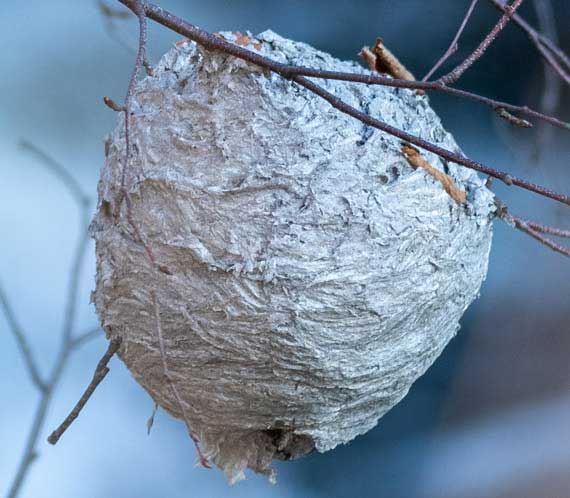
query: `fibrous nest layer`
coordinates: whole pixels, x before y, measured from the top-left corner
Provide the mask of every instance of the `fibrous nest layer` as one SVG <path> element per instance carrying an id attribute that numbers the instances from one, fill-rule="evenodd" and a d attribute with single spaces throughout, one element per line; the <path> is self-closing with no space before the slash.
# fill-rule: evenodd
<path id="1" fill-rule="evenodd" d="M 104 330 L 123 339 L 120 357 L 154 400 L 176 418 L 184 415 L 165 376 L 153 307 L 158 302 L 167 365 L 189 420 L 208 456 L 233 480 L 241 478 L 246 467 L 268 474 L 271 460 L 295 458 L 313 450 L 326 451 L 372 429 L 382 415 L 399 402 L 457 332 L 459 319 L 478 293 L 486 273 L 492 230 L 493 197 L 475 173 L 421 153 L 434 168 L 446 173 L 468 195 L 465 205 L 453 201 L 435 178 L 420 168 L 414 170 L 403 155 L 401 142 L 333 109 L 328 103 L 293 83 L 226 54 L 206 51 L 189 42 L 180 43 L 163 57 L 152 75 L 139 83 L 134 98 L 130 132 L 134 151 L 126 177 L 133 219 L 157 259 L 172 275 L 155 270 L 123 211 L 118 222 L 114 217 L 126 147 L 122 120 L 107 142 L 107 158 L 99 186 L 99 208 L 91 229 L 97 244 L 97 284 L 94 299 Z M 459 149 L 427 102 L 427 97 L 408 90 L 322 80 L 326 89 L 355 107 L 398 128 L 454 151 Z M 305 44 L 285 39 L 269 31 L 249 40 L 250 48 L 282 62 L 341 71 L 368 72 L 354 63 L 340 61 Z"/>

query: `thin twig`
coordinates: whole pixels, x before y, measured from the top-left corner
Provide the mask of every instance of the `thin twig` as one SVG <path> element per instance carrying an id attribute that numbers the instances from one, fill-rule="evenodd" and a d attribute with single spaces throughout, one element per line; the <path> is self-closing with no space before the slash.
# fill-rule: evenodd
<path id="1" fill-rule="evenodd" d="M 87 232 L 90 209 L 90 201 L 78 182 L 68 173 L 66 169 L 40 148 L 27 142 L 23 142 L 25 149 L 34 153 L 45 167 L 63 182 L 76 202 L 80 215 L 80 237 L 74 254 L 66 300 L 63 325 L 58 353 L 49 376 L 42 391 L 25 444 L 24 450 L 6 498 L 16 498 L 19 493 L 31 467 L 37 456 L 37 444 L 45 423 L 47 412 L 52 400 L 56 388 L 60 381 L 71 354 L 75 350 L 72 337 L 77 313 L 77 300 L 80 278 L 89 238 Z"/>
<path id="2" fill-rule="evenodd" d="M 124 125 L 125 131 L 125 157 L 121 174 L 120 191 L 120 198 L 116 208 L 120 209 L 122 198 L 129 195 L 126 190 L 126 177 L 131 151 L 130 128 L 131 101 L 138 81 L 138 78 L 146 56 L 146 47 L 147 33 L 145 3 L 141 0 L 133 0 L 130 7 L 137 17 L 139 21 L 139 41 L 137 54 L 135 62 L 124 101 L 125 115 L 125 121 Z"/>
<path id="3" fill-rule="evenodd" d="M 176 385 L 168 367 L 165 347 L 163 338 L 161 321 L 160 316 L 160 312 L 158 300 L 155 293 L 153 291 L 151 294 L 153 302 L 155 323 L 164 376 L 171 389 L 177 404 L 182 414 L 189 435 L 194 443 L 202 466 L 210 468 L 209 462 L 201 450 L 199 438 L 192 428 L 183 402 L 179 393 Z"/>
<path id="4" fill-rule="evenodd" d="M 540 33 L 534 28 L 518 14 L 512 15 L 512 22 L 525 32 L 540 54 L 543 58 L 557 73 L 567 84 L 570 84 L 570 56 L 565 53 L 554 41 L 544 34 Z M 502 0 L 489 0 L 494 6 L 503 12 L 505 12 L 507 8 L 505 4 Z"/>
<path id="5" fill-rule="evenodd" d="M 46 388 L 46 384 L 41 375 L 39 369 L 38 364 L 34 356 L 24 331 L 17 319 L 15 313 L 1 284 L 0 285 L 0 305 L 3 310 L 10 329 L 15 338 L 27 368 L 27 370 L 34 384 L 41 392 L 45 392 Z"/>
<path id="6" fill-rule="evenodd" d="M 500 216 L 501 219 L 508 223 L 508 224 L 529 235 L 544 245 L 557 252 L 565 256 L 570 257 L 570 249 L 563 246 L 544 236 L 541 231 L 536 228 L 538 226 L 542 228 L 547 228 L 534 222 L 523 219 L 507 212 Z"/>
<path id="7" fill-rule="evenodd" d="M 53 393 L 53 387 L 49 386 L 42 395 L 38 406 L 34 414 L 30 430 L 28 434 L 23 454 L 21 459 L 18 465 L 17 470 L 10 487 L 6 498 L 16 498 L 27 476 L 32 464 L 37 460 L 37 453 L 36 448 L 39 437 L 44 425 L 48 407 L 51 401 Z"/>
<path id="8" fill-rule="evenodd" d="M 544 84 L 540 101 L 540 107 L 542 111 L 546 113 L 555 111 L 559 107 L 562 91 L 562 82 L 550 65 L 547 60 L 543 60 L 543 66 Z M 558 40 L 558 34 L 552 5 L 550 0 L 533 0 L 533 4 L 538 18 L 540 30 L 556 43 Z M 546 150 L 552 136 L 552 129 L 544 126 L 540 126 L 537 131 L 537 135 L 535 147 L 535 157 L 537 160 L 542 151 Z"/>
<path id="9" fill-rule="evenodd" d="M 92 379 L 87 388 L 75 406 L 70 413 L 62 423 L 48 438 L 48 442 L 53 445 L 57 443 L 61 437 L 79 415 L 81 411 L 92 395 L 100 383 L 105 377 L 109 371 L 107 365 L 110 360 L 119 349 L 123 338 L 117 337 L 111 340 L 107 350 L 99 362 L 97 366 Z"/>
<path id="10" fill-rule="evenodd" d="M 104 99 L 105 103 L 114 110 L 124 110 L 125 119 L 124 123 L 125 143 L 125 156 L 121 173 L 119 195 L 116 201 L 115 212 L 115 219 L 118 220 L 123 202 L 125 203 L 127 221 L 134 233 L 136 239 L 142 246 L 151 264 L 160 271 L 166 274 L 172 274 L 166 266 L 158 264 L 151 247 L 145 240 L 139 227 L 135 221 L 132 212 L 132 205 L 126 184 L 126 178 L 129 166 L 129 160 L 131 156 L 132 142 L 130 131 L 131 107 L 133 94 L 134 94 L 140 73 L 143 67 L 149 67 L 146 58 L 147 33 L 146 12 L 147 5 L 145 1 L 139 0 L 131 0 L 129 7 L 137 17 L 139 22 L 139 38 L 137 54 L 135 62 L 129 82 L 127 92 L 124 101 L 124 105 L 121 109 L 109 98 Z"/>
<path id="11" fill-rule="evenodd" d="M 73 339 L 72 337 L 77 311 L 77 301 L 82 268 L 88 244 L 90 239 L 88 229 L 90 219 L 89 208 L 85 207 L 82 211 L 81 215 L 80 228 L 82 233 L 78 242 L 70 273 L 67 298 L 66 301 L 65 318 L 62 339 L 62 347 L 69 347 Z"/>
<path id="12" fill-rule="evenodd" d="M 504 13 L 497 23 L 480 44 L 469 56 L 449 73 L 441 77 L 438 81 L 445 85 L 448 85 L 457 82 L 464 72 L 470 67 L 479 59 L 481 58 L 488 48 L 495 40 L 508 23 L 518 8 L 520 7 L 524 0 L 514 0 L 513 4 L 510 6 L 505 5 Z"/>
<path id="13" fill-rule="evenodd" d="M 566 84 L 570 85 L 570 72 L 564 69 L 563 67 L 550 51 L 542 44 L 540 43 L 536 45 L 537 49 L 542 56 L 546 63 L 550 65 L 562 80 L 564 80 Z"/>
<path id="14" fill-rule="evenodd" d="M 547 234 L 566 238 L 570 238 L 570 230 L 564 230 L 546 225 L 540 224 L 536 222 L 519 217 L 510 213 L 507 205 L 499 198 L 495 195 L 495 200 L 496 210 L 495 214 L 497 218 L 502 220 L 510 226 L 519 230 L 529 235 L 542 244 L 559 253 L 570 258 L 570 248 L 565 247 L 542 234 Z"/>
<path id="15" fill-rule="evenodd" d="M 443 55 L 436 63 L 432 68 L 424 77 L 421 81 L 428 81 L 431 77 L 447 60 L 447 59 L 457 51 L 459 47 L 458 43 L 475 8 L 479 0 L 472 0 L 470 5 L 455 36 L 450 45 L 446 51 Z"/>
<path id="16" fill-rule="evenodd" d="M 34 155 L 45 168 L 52 173 L 55 177 L 61 181 L 80 206 L 85 206 L 91 202 L 90 197 L 86 194 L 84 192 L 78 181 L 69 173 L 65 167 L 51 156 L 37 146 L 25 140 L 21 140 L 20 145 L 22 149 Z"/>
<path id="17" fill-rule="evenodd" d="M 540 224 L 532 221 L 527 220 L 526 222 L 528 226 L 538 232 L 552 235 L 564 238 L 570 238 L 570 230 L 566 230 L 551 226 L 545 225 Z"/>
<path id="18" fill-rule="evenodd" d="M 122 38 L 120 34 L 122 30 L 118 30 L 115 24 L 114 20 L 125 20 L 131 18 L 131 14 L 129 11 L 121 10 L 116 10 L 108 6 L 101 0 L 98 1 L 98 6 L 104 21 L 105 29 L 109 37 L 115 41 L 120 46 L 130 55 L 136 55 L 137 51 L 131 44 Z M 153 72 L 152 67 L 147 58 L 145 57 L 143 61 L 143 65 L 148 75 L 152 75 Z"/>
<path id="19" fill-rule="evenodd" d="M 518 14 L 514 14 L 511 21 L 520 28 L 531 40 L 535 44 L 540 44 L 550 51 L 565 68 L 570 72 L 570 56 L 562 49 L 557 44 L 557 40 L 550 39 L 549 35 L 539 32 L 534 28 L 522 17 Z M 505 13 L 506 6 L 504 0 L 488 0 L 499 10 Z"/>

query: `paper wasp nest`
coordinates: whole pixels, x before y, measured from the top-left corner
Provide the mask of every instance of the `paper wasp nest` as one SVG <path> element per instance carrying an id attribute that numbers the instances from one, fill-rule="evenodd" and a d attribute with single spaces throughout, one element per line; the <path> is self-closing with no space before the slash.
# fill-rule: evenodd
<path id="1" fill-rule="evenodd" d="M 422 153 L 434 167 L 448 172 L 469 197 L 466 205 L 457 205 L 432 176 L 410 167 L 401 153 L 401 142 L 331 108 L 329 104 L 290 81 L 222 53 L 209 52 L 189 42 L 177 44 L 136 88 L 131 128 L 133 153 L 126 179 L 135 223 L 160 264 L 168 268 L 172 276 L 153 268 L 127 219 L 124 202 L 119 222 L 114 217 L 125 151 L 123 117 L 107 143 L 106 160 L 99 186 L 99 208 L 91 229 L 97 244 L 97 284 L 93 299 L 106 334 L 124 338 L 119 356 L 153 399 L 175 417 L 182 418 L 181 410 L 163 373 L 152 295 L 156 292 L 168 367 L 205 453 L 234 481 L 242 477 L 245 468 L 267 473 L 272 460 L 299 457 L 315 449 L 324 452 L 370 430 L 388 410 L 401 400 L 457 332 L 462 313 L 477 296 L 486 273 L 492 233 L 493 197 L 475 173 Z M 331 81 L 320 81 L 333 94 L 377 118 L 451 150 L 459 149 L 423 96 L 412 91 Z M 280 61 L 334 70 L 368 72 L 355 63 L 340 61 L 305 44 L 294 42 L 267 31 L 252 40 L 249 48 Z"/>

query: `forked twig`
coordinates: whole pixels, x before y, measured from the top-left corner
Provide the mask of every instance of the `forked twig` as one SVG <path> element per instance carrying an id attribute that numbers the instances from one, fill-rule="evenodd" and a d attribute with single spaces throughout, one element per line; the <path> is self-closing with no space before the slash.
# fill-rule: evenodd
<path id="1" fill-rule="evenodd" d="M 449 73 L 441 77 L 438 81 L 445 85 L 448 85 L 457 82 L 464 72 L 476 62 L 482 56 L 508 23 L 519 7 L 520 7 L 524 0 L 514 0 L 513 4 L 510 6 L 505 5 L 504 12 L 502 16 L 497 23 L 480 44 L 469 56 Z"/>
<path id="2" fill-rule="evenodd" d="M 120 30 L 118 30 L 114 22 L 116 20 L 123 20 L 131 18 L 131 13 L 127 10 L 117 10 L 110 7 L 102 0 L 98 0 L 97 4 L 103 18 L 106 31 L 110 38 L 112 39 L 127 52 L 131 55 L 136 55 L 136 49 L 120 36 Z M 153 70 L 146 57 L 143 61 L 143 65 L 148 75 L 152 75 Z"/>
<path id="3" fill-rule="evenodd" d="M 570 248 L 565 247 L 543 234 L 551 235 L 563 238 L 570 238 L 570 230 L 566 230 L 546 225 L 540 224 L 536 222 L 519 217 L 510 213 L 507 205 L 499 198 L 495 196 L 496 212 L 496 216 L 509 225 L 529 235 L 542 244 L 548 247 L 554 251 L 566 256 L 570 257 Z"/>
<path id="4" fill-rule="evenodd" d="M 539 53 L 547 63 L 555 70 L 559 77 L 563 79 L 566 83 L 570 85 L 570 56 L 565 53 L 556 43 L 543 33 L 540 33 L 534 28 L 518 14 L 513 14 L 512 19 L 513 23 L 519 27 L 524 32 L 525 32 Z M 494 6 L 503 12 L 508 8 L 503 0 L 489 0 Z"/>
<path id="5" fill-rule="evenodd" d="M 540 107 L 543 112 L 554 112 L 559 106 L 562 94 L 563 82 L 558 76 L 546 59 L 543 59 L 543 88 L 541 94 Z M 556 43 L 558 40 L 558 33 L 553 8 L 550 0 L 533 0 L 533 4 L 536 11 L 540 29 Z M 540 126 L 537 131 L 537 135 L 535 149 L 535 158 L 539 157 L 541 153 L 545 150 L 552 137 L 552 129 L 544 126 Z"/>
<path id="6" fill-rule="evenodd" d="M 546 233 L 550 233 L 554 235 L 560 235 L 558 234 L 565 231 L 552 227 L 548 227 L 519 217 L 506 212 L 499 217 L 510 225 L 532 237 L 542 244 L 548 247 L 554 251 L 566 256 L 570 257 L 570 248 L 565 247 L 542 234 Z M 555 231 L 557 233 L 551 233 Z"/>
<path id="7" fill-rule="evenodd" d="M 531 221 L 527 220 L 526 222 L 529 227 L 538 232 L 552 235 L 563 238 L 570 238 L 570 230 L 566 230 L 555 227 L 544 225 Z"/>
<path id="8" fill-rule="evenodd" d="M 40 390 L 40 399 L 26 441 L 23 453 L 6 498 L 16 498 L 29 471 L 32 464 L 37 458 L 37 444 L 45 424 L 46 416 L 55 392 L 71 354 L 96 335 L 77 336 L 73 334 L 76 325 L 77 307 L 77 301 L 81 273 L 88 243 L 87 229 L 91 203 L 90 199 L 75 179 L 61 164 L 40 148 L 23 140 L 21 144 L 25 151 L 30 152 L 39 159 L 41 164 L 58 179 L 59 179 L 75 201 L 80 214 L 80 236 L 74 253 L 65 303 L 64 319 L 58 352 L 49 375 L 43 380 L 27 343 L 24 332 L 19 324 L 4 292 L 1 293 L 2 306 L 19 345 L 30 373 L 36 385 Z"/>
<path id="9" fill-rule="evenodd" d="M 41 392 L 45 392 L 47 388 L 46 384 L 40 373 L 38 365 L 30 346 L 25 332 L 17 320 L 16 315 L 10 303 L 1 283 L 0 284 L 0 305 L 3 311 L 11 331 L 16 340 L 30 376 L 34 384 Z"/>
<path id="10" fill-rule="evenodd" d="M 68 191 L 74 198 L 78 205 L 82 207 L 91 203 L 91 199 L 83 190 L 83 189 L 79 183 L 67 170 L 63 165 L 52 157 L 39 147 L 26 140 L 21 140 L 19 144 L 22 149 L 35 156 L 44 167 L 54 175 L 57 179 L 61 181 Z"/>
<path id="11" fill-rule="evenodd" d="M 447 60 L 450 57 L 457 51 L 459 47 L 458 42 L 463 33 L 472 14 L 479 0 L 472 0 L 470 5 L 455 36 L 450 45 L 446 51 L 443 55 L 429 71 L 424 77 L 421 81 L 428 81 L 431 77 Z"/>

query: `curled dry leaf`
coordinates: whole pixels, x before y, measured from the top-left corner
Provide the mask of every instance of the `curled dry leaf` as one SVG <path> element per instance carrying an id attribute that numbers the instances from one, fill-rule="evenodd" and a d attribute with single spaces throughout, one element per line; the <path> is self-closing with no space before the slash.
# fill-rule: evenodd
<path id="1" fill-rule="evenodd" d="M 383 40 L 381 38 L 377 38 L 376 42 L 372 49 L 372 53 L 376 56 L 376 71 L 389 74 L 395 78 L 405 80 L 414 81 L 416 78 L 384 44 Z"/>
<path id="2" fill-rule="evenodd" d="M 445 191 L 460 205 L 465 204 L 467 199 L 466 193 L 458 187 L 451 176 L 444 173 L 434 167 L 426 160 L 425 160 L 417 150 L 407 145 L 402 145 L 402 152 L 412 167 L 416 168 L 420 167 L 433 177 L 440 182 Z"/>
<path id="3" fill-rule="evenodd" d="M 371 70 L 381 73 L 386 73 L 394 78 L 409 81 L 416 81 L 415 76 L 406 67 L 385 45 L 381 37 L 377 39 L 372 49 L 367 46 L 363 47 L 359 55 L 366 63 Z M 419 94 L 424 94 L 425 92 L 421 90 L 415 90 Z"/>

